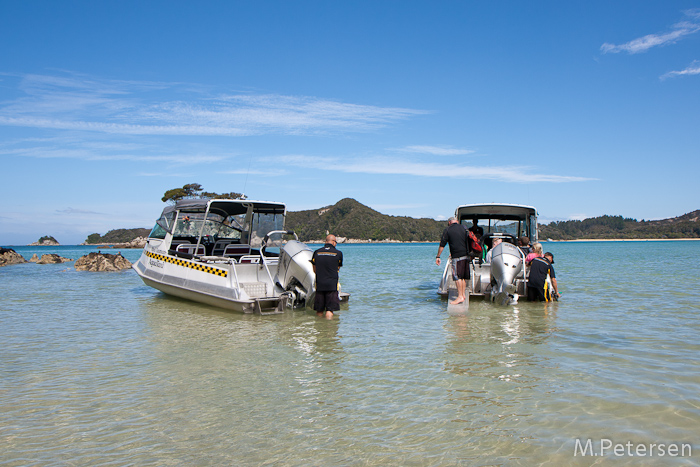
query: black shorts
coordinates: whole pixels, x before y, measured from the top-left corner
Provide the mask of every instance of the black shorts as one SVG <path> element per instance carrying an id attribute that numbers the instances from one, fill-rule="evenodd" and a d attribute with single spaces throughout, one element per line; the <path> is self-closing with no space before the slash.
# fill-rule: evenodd
<path id="1" fill-rule="evenodd" d="M 452 259 L 452 274 L 455 281 L 463 279 L 470 279 L 470 266 L 469 257 L 464 257 L 460 258 Z"/>
<path id="2" fill-rule="evenodd" d="M 338 291 L 317 291 L 315 295 L 314 304 L 313 309 L 318 312 L 330 311 L 332 312 L 340 310 L 340 301 Z"/>

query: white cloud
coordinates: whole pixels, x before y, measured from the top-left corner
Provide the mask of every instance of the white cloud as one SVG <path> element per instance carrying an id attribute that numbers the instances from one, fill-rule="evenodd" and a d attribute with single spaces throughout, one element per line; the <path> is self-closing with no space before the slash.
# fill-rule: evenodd
<path id="1" fill-rule="evenodd" d="M 678 76 L 691 75 L 695 75 L 700 74 L 700 61 L 697 60 L 692 62 L 692 64 L 683 70 L 677 71 L 672 71 L 665 74 L 659 78 L 663 80 L 667 78 Z"/>
<path id="2" fill-rule="evenodd" d="M 673 44 L 682 38 L 700 31 L 700 24 L 697 22 L 700 18 L 700 9 L 692 9 L 684 12 L 686 16 L 696 21 L 684 21 L 678 23 L 673 26 L 671 31 L 659 34 L 649 34 L 620 45 L 605 43 L 600 48 L 603 53 L 615 53 L 626 52 L 632 54 L 644 52 L 653 47 L 662 46 Z"/>
<path id="3" fill-rule="evenodd" d="M 392 175 L 406 175 L 417 176 L 492 180 L 523 183 L 542 182 L 550 182 L 554 183 L 588 181 L 593 179 L 581 177 L 532 173 L 530 167 L 506 166 L 474 166 L 454 164 L 442 164 L 431 162 L 417 162 L 383 157 L 367 158 L 361 158 L 350 161 L 346 159 L 297 155 L 274 157 L 274 162 L 305 168 L 342 171 L 340 172 Z"/>
<path id="4" fill-rule="evenodd" d="M 17 89 L 23 96 L 0 104 L 0 125 L 134 135 L 170 135 L 239 136 L 269 134 L 309 134 L 345 131 L 368 131 L 428 112 L 412 109 L 353 104 L 306 96 L 257 95 L 245 94 L 212 96 L 202 90 L 178 83 L 156 83 L 125 81 L 99 80 L 73 75 L 67 77 L 34 75 L 13 76 L 4 74 L 19 79 Z M 189 100 L 162 98 L 165 93 L 189 96 Z"/>
<path id="5" fill-rule="evenodd" d="M 219 155 L 193 154 L 158 154 L 120 153 L 106 153 L 106 151 L 99 152 L 88 147 L 46 147 L 37 146 L 18 149 L 6 149 L 0 150 L 0 155 L 8 155 L 26 157 L 31 157 L 41 159 L 55 159 L 59 158 L 68 159 L 74 159 L 88 161 L 122 161 L 145 162 L 163 162 L 183 166 L 188 165 L 207 164 L 227 159 L 227 156 Z"/>
<path id="6" fill-rule="evenodd" d="M 397 151 L 406 152 L 424 154 L 442 156 L 446 156 L 465 155 L 474 153 L 476 151 L 465 149 L 461 149 L 442 146 L 418 145 L 414 145 L 401 148 Z"/>

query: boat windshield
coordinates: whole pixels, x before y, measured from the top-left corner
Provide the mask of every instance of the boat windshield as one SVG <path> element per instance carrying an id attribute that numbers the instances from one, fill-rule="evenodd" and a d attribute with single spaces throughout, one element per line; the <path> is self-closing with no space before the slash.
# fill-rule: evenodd
<path id="1" fill-rule="evenodd" d="M 462 224 L 471 229 L 475 225 L 483 228 L 484 234 L 497 233 L 509 234 L 515 237 L 518 237 L 526 234 L 524 222 L 519 219 L 508 219 L 507 217 L 501 218 L 493 216 L 487 217 L 462 218 L 461 222 Z"/>
<path id="2" fill-rule="evenodd" d="M 216 239 L 240 239 L 245 217 L 245 215 L 241 215 L 224 217 L 217 214 L 210 213 L 205 220 L 204 213 L 199 212 L 193 213 L 187 213 L 181 212 L 174 226 L 172 233 L 174 237 L 198 237 L 201 231 L 202 236 L 210 236 Z"/>
<path id="3" fill-rule="evenodd" d="M 250 245 L 254 248 L 260 248 L 262 245 L 262 241 L 267 234 L 272 231 L 284 229 L 284 214 L 280 214 L 254 213 L 250 230 Z"/>

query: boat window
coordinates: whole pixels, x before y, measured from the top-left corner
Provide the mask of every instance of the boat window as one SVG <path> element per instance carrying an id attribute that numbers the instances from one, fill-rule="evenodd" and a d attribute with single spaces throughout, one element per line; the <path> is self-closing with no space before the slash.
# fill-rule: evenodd
<path id="1" fill-rule="evenodd" d="M 221 215 L 210 213 L 204 220 L 204 213 L 187 213 L 181 212 L 177 220 L 173 233 L 173 237 L 198 237 L 201 231 L 203 236 L 210 236 L 217 239 L 241 239 L 241 229 L 235 224 L 231 225 L 230 218 L 225 218 Z"/>
<path id="2" fill-rule="evenodd" d="M 203 222 L 201 213 L 180 213 L 180 215 L 176 222 L 172 233 L 174 237 L 194 237 L 198 236 Z"/>
<path id="3" fill-rule="evenodd" d="M 157 223 L 153 228 L 149 235 L 149 238 L 160 239 L 164 239 L 166 234 L 166 230 Z"/>
<path id="4" fill-rule="evenodd" d="M 242 231 L 246 230 L 245 226 L 245 222 L 246 214 L 244 213 L 242 214 L 232 215 L 227 218 L 223 223 L 233 228 Z"/>
<path id="5" fill-rule="evenodd" d="M 522 228 L 520 219 L 511 219 L 487 217 L 481 218 L 478 217 L 474 218 L 469 218 L 462 218 L 460 222 L 468 228 L 471 228 L 475 225 L 483 228 L 484 234 L 495 233 L 503 233 L 512 235 L 516 237 L 520 237 Z"/>
<path id="6" fill-rule="evenodd" d="M 530 237 L 531 243 L 537 242 L 538 240 L 538 233 L 537 220 L 536 216 L 530 216 L 530 220 L 529 237 Z"/>
<path id="7" fill-rule="evenodd" d="M 264 254 L 267 256 L 280 256 L 281 250 L 286 244 L 290 240 L 294 240 L 295 238 L 293 234 L 289 234 L 283 231 L 277 231 L 269 236 L 267 242 L 265 246 L 265 250 Z"/>
<path id="8" fill-rule="evenodd" d="M 157 238 L 164 239 L 167 232 L 172 232 L 175 216 L 175 212 L 171 212 L 161 216 L 157 221 L 156 224 L 149 235 L 149 238 Z"/>
<path id="9" fill-rule="evenodd" d="M 250 230 L 250 243 L 253 248 L 260 248 L 262 244 L 262 240 L 268 232 L 275 230 L 283 230 L 284 226 L 284 214 L 272 214 L 254 213 Z"/>

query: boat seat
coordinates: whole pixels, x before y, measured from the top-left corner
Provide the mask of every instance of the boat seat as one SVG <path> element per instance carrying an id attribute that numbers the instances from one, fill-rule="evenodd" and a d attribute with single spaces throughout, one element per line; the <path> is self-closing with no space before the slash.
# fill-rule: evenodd
<path id="1" fill-rule="evenodd" d="M 243 255 L 238 262 L 240 263 L 257 264 L 260 262 L 260 256 L 258 255 Z"/>
<path id="2" fill-rule="evenodd" d="M 246 255 L 250 255 L 251 250 L 251 246 L 247 244 L 227 244 L 223 252 L 223 257 L 240 257 Z"/>
<path id="3" fill-rule="evenodd" d="M 178 245 L 188 244 L 192 244 L 191 243 L 189 240 L 173 239 L 170 245 L 170 249 L 176 249 Z"/>
<path id="4" fill-rule="evenodd" d="M 212 250 L 212 256 L 223 256 L 225 251 L 226 247 L 234 241 L 235 240 L 229 239 L 220 239 L 222 240 L 217 240 Z"/>
<path id="5" fill-rule="evenodd" d="M 206 254 L 204 245 L 195 245 L 190 243 L 177 245 L 176 252 L 181 253 L 186 253 L 192 255 L 204 255 Z"/>

